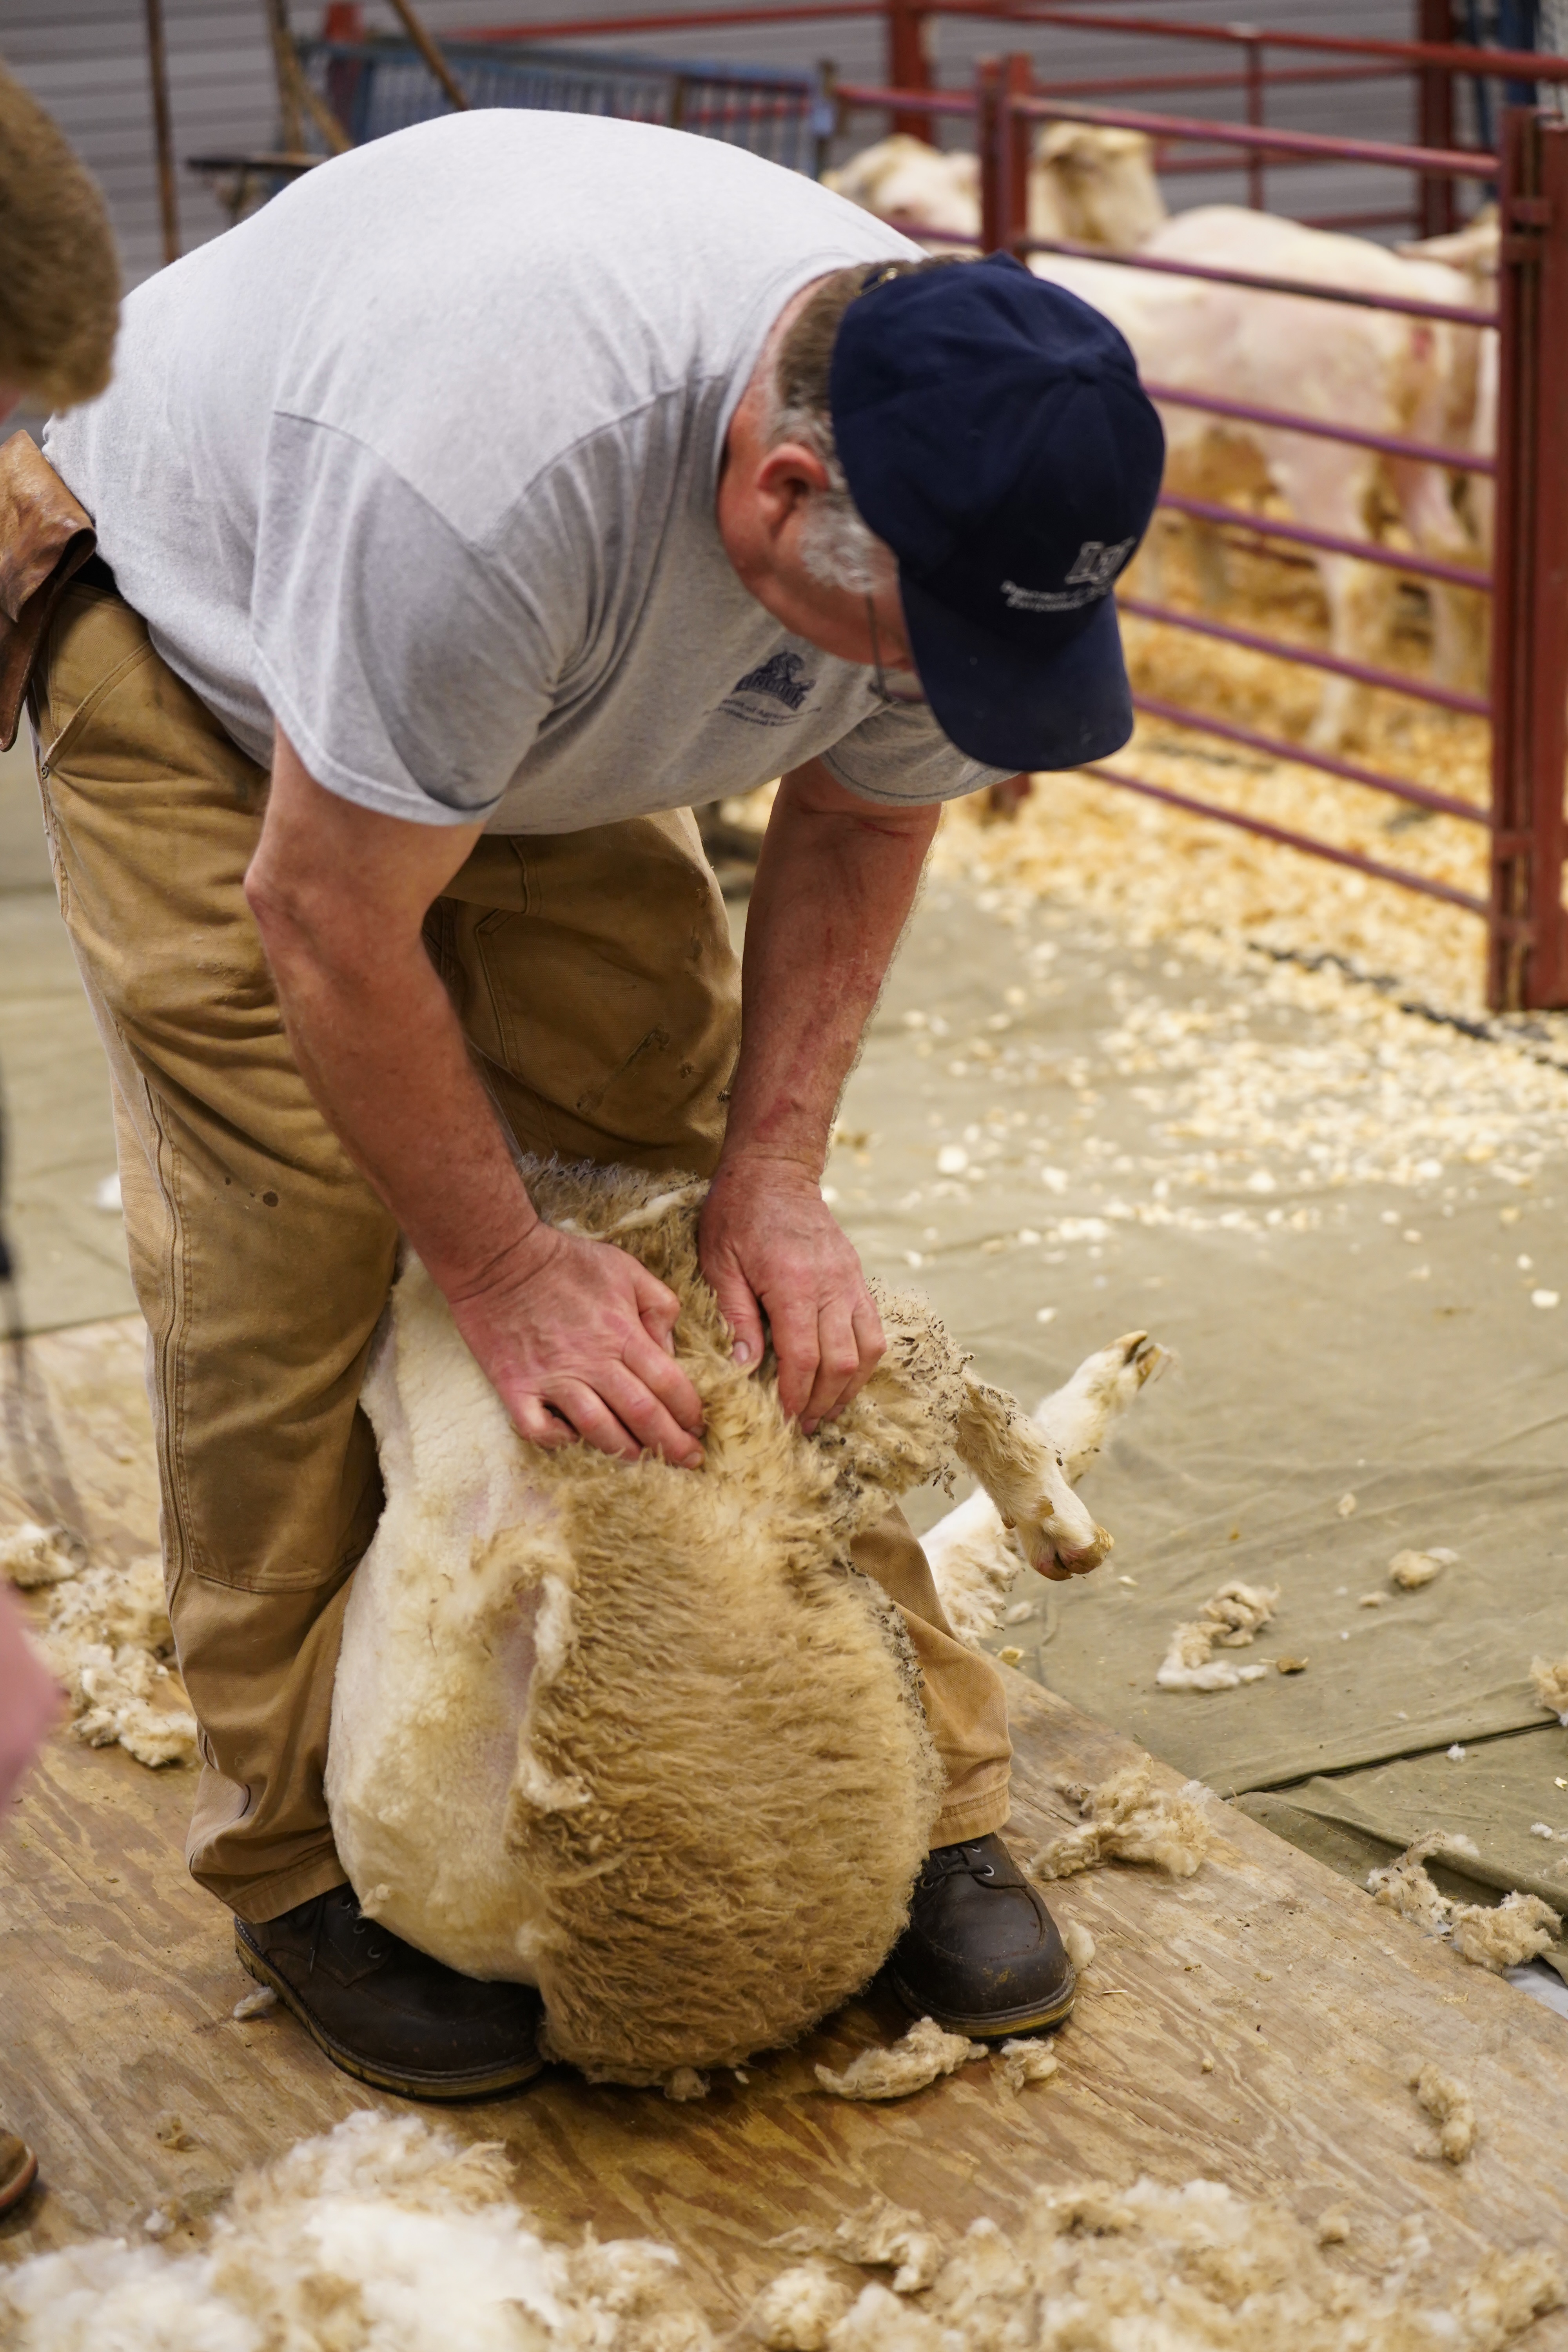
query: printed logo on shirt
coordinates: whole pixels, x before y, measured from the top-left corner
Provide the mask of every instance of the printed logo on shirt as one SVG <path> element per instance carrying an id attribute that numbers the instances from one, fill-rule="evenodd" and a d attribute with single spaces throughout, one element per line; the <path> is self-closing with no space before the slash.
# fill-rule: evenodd
<path id="1" fill-rule="evenodd" d="M 794 650 L 783 649 L 741 677 L 721 707 L 725 712 L 753 725 L 785 726 L 803 709 L 816 683 L 815 677 L 805 676 L 805 659 Z M 769 704 L 783 706 L 773 709 Z"/>

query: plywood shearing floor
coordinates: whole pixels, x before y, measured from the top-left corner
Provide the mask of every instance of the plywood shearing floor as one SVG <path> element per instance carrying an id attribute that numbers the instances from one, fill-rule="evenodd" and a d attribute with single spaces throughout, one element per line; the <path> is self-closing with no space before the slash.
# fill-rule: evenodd
<path id="1" fill-rule="evenodd" d="M 811 2069 L 902 2031 L 901 2013 L 876 1989 L 795 2051 L 772 2056 L 689 2106 L 651 2094 L 591 2088 L 558 2071 L 515 2098 L 455 2111 L 463 2135 L 504 2140 L 518 2165 L 518 2194 L 551 2234 L 656 2235 L 676 2245 L 714 2320 L 731 2322 L 784 2260 L 766 2242 L 803 2223 L 828 2224 L 879 2191 L 953 2234 L 983 2212 L 1006 2223 L 1041 2181 L 1210 2177 L 1283 2201 L 1308 2221 L 1336 2206 L 1352 2217 L 1344 2261 L 1374 2269 L 1393 2259 L 1400 2222 L 1421 2215 L 1440 2278 L 1470 2270 L 1484 2246 L 1568 2248 L 1568 2035 L 1561 2020 L 1437 1946 L 1253 1821 L 1220 1811 L 1227 1850 L 1184 1884 L 1114 1866 L 1065 1883 L 1056 1907 L 1089 1928 L 1099 1948 L 1053 2079 L 1005 2104 L 989 2068 L 979 2064 L 894 2107 L 849 2106 L 820 2094 Z M 180 1855 L 189 1776 L 148 1772 L 117 1751 L 91 1752 L 59 1736 L 0 1842 L 0 2112 L 39 2147 L 47 2188 L 0 2227 L 0 2261 L 104 2231 L 131 2231 L 161 2202 L 200 2220 L 239 2172 L 375 2098 L 326 2064 L 282 2011 L 242 2023 L 231 2012 L 248 1985 L 234 1960 L 226 1916 L 186 1879 Z M 0 1495 L 12 1507 L 68 1509 L 100 1557 L 128 1559 L 151 1540 L 153 1499 L 135 1325 L 123 1321 L 44 1337 L 8 1368 L 15 1410 L 0 1441 Z M 1024 1851 L 1071 1815 L 1058 1783 L 1099 1780 L 1138 1751 L 1123 1738 L 1016 1675 L 1010 1680 L 1018 1759 L 1014 1838 Z M 1415 2059 L 1431 2059 L 1470 2086 L 1479 2123 L 1477 2153 L 1458 2171 L 1437 2161 L 1405 2079 Z M 1538 2323 L 1531 2352 L 1568 2348 L 1568 2313 Z"/>

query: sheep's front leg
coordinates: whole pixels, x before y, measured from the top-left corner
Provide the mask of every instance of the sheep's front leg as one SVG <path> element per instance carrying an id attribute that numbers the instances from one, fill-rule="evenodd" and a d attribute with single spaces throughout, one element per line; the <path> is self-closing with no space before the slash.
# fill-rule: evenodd
<path id="1" fill-rule="evenodd" d="M 1034 1421 L 1063 1457 L 1069 1483 L 1076 1486 L 1099 1453 L 1112 1423 L 1169 1360 L 1166 1352 L 1142 1331 L 1121 1337 L 1085 1360 L 1063 1387 L 1041 1402 L 1035 1411 Z"/>
<path id="2" fill-rule="evenodd" d="M 1004 1525 L 1014 1532 L 1026 1559 L 1043 1573 L 1060 1578 L 1098 1567 L 1110 1548 L 1110 1539 L 1073 1492 L 1060 1452 L 1010 1397 L 967 1374 L 956 1435 L 956 1453 L 987 1492 Z"/>
<path id="3" fill-rule="evenodd" d="M 974 1647 L 998 1624 L 1007 1592 L 1021 1564 L 1021 1546 L 987 1486 L 985 1469 L 964 1452 L 964 1433 L 961 1425 L 958 1451 L 982 1482 L 977 1492 L 938 1522 L 921 1539 L 944 1610 L 956 1636 Z M 1100 1450 L 1111 1423 L 1169 1359 L 1144 1332 L 1133 1332 L 1089 1357 L 1062 1388 L 1042 1402 L 1034 1417 L 1038 1432 L 1058 1457 L 1068 1487 L 1075 1486 Z M 1080 1572 L 1104 1556 L 1101 1549 L 1094 1559 L 1074 1559 L 1068 1572 Z M 1008 1399 L 997 1399 L 1006 1415 L 1015 1412 Z M 1003 1449 L 1011 1442 L 1009 1432 L 1003 1431 Z"/>

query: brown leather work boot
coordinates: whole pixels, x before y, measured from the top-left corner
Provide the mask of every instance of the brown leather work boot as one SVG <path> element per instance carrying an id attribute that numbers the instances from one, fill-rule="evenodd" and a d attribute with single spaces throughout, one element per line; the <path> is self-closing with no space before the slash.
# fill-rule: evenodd
<path id="1" fill-rule="evenodd" d="M 424 1954 L 363 1914 L 353 1891 L 346 1884 L 261 1925 L 236 1921 L 236 1948 L 242 1965 L 254 1979 L 276 1991 L 333 2064 L 374 2087 L 420 2100 L 446 2100 L 497 2095 L 520 2088 L 542 2069 L 536 2040 L 543 2011 L 538 1992 L 526 1985 L 472 1980 Z"/>
<path id="2" fill-rule="evenodd" d="M 932 2018 L 946 2030 L 982 2039 L 1017 2035 L 1059 2025 L 1070 2012 L 1076 1995 L 1076 1977 L 1050 1914 L 1037 1890 L 1020 1872 L 1001 1838 L 994 1833 L 931 1851 L 911 1897 L 910 1923 L 885 1964 L 890 1985 L 911 2012 Z"/>
<path id="3" fill-rule="evenodd" d="M 18 2136 L 0 2129 L 0 2216 L 8 2212 L 19 2203 L 32 2187 L 37 2176 L 38 2168 L 37 2156 Z"/>

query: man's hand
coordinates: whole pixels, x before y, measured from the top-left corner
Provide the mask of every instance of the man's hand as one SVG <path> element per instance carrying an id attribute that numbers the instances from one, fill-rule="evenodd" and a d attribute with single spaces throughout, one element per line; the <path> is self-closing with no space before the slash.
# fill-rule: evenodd
<path id="1" fill-rule="evenodd" d="M 855 1250 L 823 1203 L 819 1187 L 837 1103 L 915 894 L 922 861 L 940 813 L 932 806 L 887 807 L 856 797 L 816 761 L 784 777 L 770 816 L 748 914 L 743 964 L 744 1028 L 725 1145 L 700 1221 L 700 1263 L 746 1360 L 760 1360 L 765 1314 L 778 1360 L 780 1401 L 808 1433 L 847 1403 L 869 1376 L 886 1346 Z"/>
<path id="2" fill-rule="evenodd" d="M 630 1460 L 650 1450 L 679 1466 L 700 1466 L 702 1409 L 697 1391 L 670 1353 L 679 1299 L 634 1258 L 610 1244 L 567 1234 L 542 1223 L 474 1290 L 448 1295 L 458 1329 L 524 1437 L 549 1448 L 580 1436 L 605 1453 Z"/>
<path id="3" fill-rule="evenodd" d="M 763 1315 L 767 1318 L 779 1366 L 778 1391 L 781 1403 L 808 1434 L 844 1408 L 868 1379 L 886 1349 L 881 1323 L 855 1250 L 828 1211 L 811 1173 L 794 1162 L 727 1156 L 710 1190 L 700 1225 L 700 1255 L 703 1272 L 735 1337 L 735 1360 L 755 1365 L 763 1350 Z"/>

